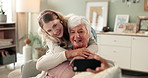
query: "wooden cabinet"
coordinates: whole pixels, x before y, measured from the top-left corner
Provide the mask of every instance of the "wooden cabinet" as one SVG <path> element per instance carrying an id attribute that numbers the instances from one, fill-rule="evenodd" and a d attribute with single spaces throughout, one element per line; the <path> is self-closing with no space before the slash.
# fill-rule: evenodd
<path id="1" fill-rule="evenodd" d="M 146 61 L 148 58 L 148 35 L 144 35 L 130 34 L 119 34 L 113 33 L 115 34 L 105 33 L 100 33 L 96 36 L 98 36 L 98 46 L 99 50 L 98 54 L 105 58 L 113 61 L 122 68 L 125 69 L 137 71 L 148 72 L 148 63 Z"/>
<path id="2" fill-rule="evenodd" d="M 16 28 L 15 23 L 0 23 L 0 65 L 10 64 L 11 63 L 15 63 L 16 61 Z"/>
<path id="3" fill-rule="evenodd" d="M 144 71 L 148 72 L 148 61 L 147 63 L 148 57 L 148 37 L 133 37 L 132 40 L 132 49 L 131 64 L 131 69 L 139 71 Z"/>
<path id="4" fill-rule="evenodd" d="M 131 43 L 131 37 L 127 36 L 123 36 L 107 35 L 99 35 L 99 39 L 100 37 L 99 42 L 100 40 L 99 45 L 99 54 L 103 57 L 105 58 L 113 61 L 117 64 L 122 68 L 129 69 L 130 67 L 130 58 L 131 54 L 130 56 L 131 47 L 130 49 Z"/>

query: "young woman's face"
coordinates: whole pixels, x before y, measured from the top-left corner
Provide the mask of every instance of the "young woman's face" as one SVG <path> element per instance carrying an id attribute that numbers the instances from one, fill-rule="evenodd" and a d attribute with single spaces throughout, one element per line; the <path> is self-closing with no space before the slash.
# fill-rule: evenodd
<path id="1" fill-rule="evenodd" d="M 88 45 L 88 41 L 89 35 L 87 30 L 85 26 L 83 25 L 85 24 L 81 24 L 73 28 L 70 28 L 70 40 L 73 47 L 74 48 L 76 49 L 77 48 L 87 47 Z"/>
<path id="2" fill-rule="evenodd" d="M 59 19 L 56 19 L 52 21 L 47 22 L 49 23 L 44 23 L 43 29 L 51 36 L 61 38 L 63 35 L 63 31 L 64 33 L 63 29 L 63 25 L 61 24 Z"/>

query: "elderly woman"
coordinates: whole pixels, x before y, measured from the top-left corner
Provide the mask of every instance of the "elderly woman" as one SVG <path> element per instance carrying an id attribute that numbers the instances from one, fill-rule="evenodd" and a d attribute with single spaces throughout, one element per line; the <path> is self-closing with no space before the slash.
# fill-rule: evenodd
<path id="1" fill-rule="evenodd" d="M 72 45 L 72 49 L 76 49 L 84 47 L 87 48 L 88 46 L 89 39 L 91 36 L 90 29 L 91 31 L 91 29 L 88 19 L 82 16 L 71 16 L 68 20 L 68 24 L 70 36 L 70 40 Z M 97 67 L 96 70 L 87 69 L 88 72 L 86 72 L 80 73 L 74 76 L 73 78 L 101 78 L 99 77 L 104 78 L 120 78 L 120 69 L 117 67 L 112 66 L 113 67 L 110 69 L 107 68 L 111 67 L 111 65 L 109 65 L 109 63 L 104 59 L 97 55 L 92 53 L 93 54 L 91 54 L 87 57 L 86 58 L 79 56 L 74 57 L 73 59 L 95 59 L 101 61 L 101 67 Z M 108 74 L 108 70 L 109 71 L 112 70 L 113 74 Z M 114 76 L 114 72 L 116 73 Z M 107 71 L 104 71 L 105 70 Z M 91 72 L 93 73 L 90 73 Z"/>
<path id="2" fill-rule="evenodd" d="M 87 48 L 89 40 L 89 39 L 91 36 L 91 31 L 90 33 L 91 27 L 88 20 L 84 17 L 82 16 L 73 16 L 69 18 L 68 23 L 70 36 L 70 40 L 72 45 L 72 49 L 85 48 L 83 47 Z M 88 69 L 88 71 L 92 71 L 96 73 L 97 72 L 103 71 L 104 70 L 108 68 L 109 68 L 109 66 L 107 62 L 102 58 L 98 56 L 96 57 L 99 58 L 100 58 L 100 60 L 102 63 L 101 67 L 99 67 L 95 70 L 97 71 L 95 71 Z M 94 56 L 97 56 L 96 55 L 92 53 L 93 54 L 91 54 L 86 58 L 79 56 L 74 57 L 74 58 L 79 59 L 87 59 L 94 58 Z"/>

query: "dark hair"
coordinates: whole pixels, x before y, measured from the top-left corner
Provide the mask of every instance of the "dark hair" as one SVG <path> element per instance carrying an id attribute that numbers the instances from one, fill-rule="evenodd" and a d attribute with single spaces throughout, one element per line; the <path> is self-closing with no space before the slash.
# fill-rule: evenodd
<path id="1" fill-rule="evenodd" d="M 41 12 L 38 18 L 38 22 L 41 28 L 43 28 L 43 23 L 48 23 L 49 21 L 53 21 L 55 19 L 59 19 L 59 18 L 58 14 L 53 11 L 48 10 L 44 10 L 46 11 Z M 54 16 L 57 16 L 57 18 L 54 18 Z"/>
<path id="2" fill-rule="evenodd" d="M 67 20 L 62 16 L 63 15 L 59 13 L 51 10 L 46 10 L 42 12 L 41 12 L 38 18 L 38 22 L 41 28 L 44 30 L 43 28 L 43 24 L 46 23 L 47 23 L 56 19 L 59 19 L 61 24 L 63 25 L 63 32 L 64 30 L 63 37 L 58 39 L 61 40 L 57 43 L 60 45 L 62 44 L 63 45 L 62 41 L 63 43 L 63 40 L 69 41 L 69 36 L 67 24 Z M 58 38 L 53 37 L 56 39 Z M 46 32 L 46 31 L 45 30 L 45 32 Z M 48 35 L 49 35 L 49 34 L 48 33 Z"/>

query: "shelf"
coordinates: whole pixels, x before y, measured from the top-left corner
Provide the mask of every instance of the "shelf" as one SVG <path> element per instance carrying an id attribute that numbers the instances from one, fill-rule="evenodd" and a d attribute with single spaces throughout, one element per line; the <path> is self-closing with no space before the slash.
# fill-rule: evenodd
<path id="1" fill-rule="evenodd" d="M 16 37 L 17 33 L 16 35 L 17 30 L 17 26 L 16 28 L 15 23 L 1 22 L 0 23 L 0 39 L 12 39 L 13 40 L 12 43 L 9 44 L 9 40 L 8 43 L 4 44 L 1 44 L 0 49 L 0 64 L 6 65 L 12 63 L 16 64 L 15 63 L 17 60 L 16 53 L 17 39 Z M 5 52 L 9 52 L 7 53 L 11 55 L 7 56 L 6 56 L 2 54 L 3 51 L 5 55 Z"/>
<path id="2" fill-rule="evenodd" d="M 0 22 L 0 25 L 6 25 L 7 24 L 8 25 L 12 25 L 16 23 L 12 22 Z"/>
<path id="3" fill-rule="evenodd" d="M 0 28 L 0 30 L 12 30 L 16 28 L 14 27 L 10 27 L 6 28 Z"/>
<path id="4" fill-rule="evenodd" d="M 7 46 L 1 46 L 0 49 L 10 48 L 15 47 L 17 46 L 15 45 L 9 45 Z"/>

